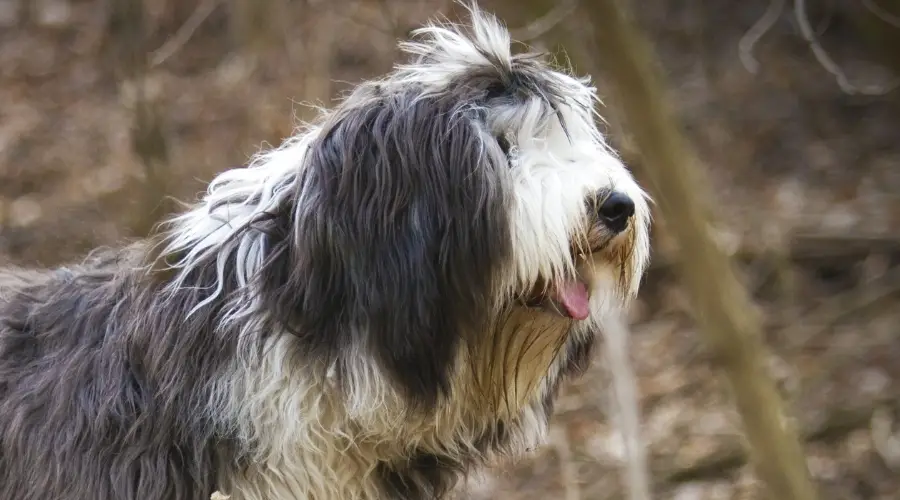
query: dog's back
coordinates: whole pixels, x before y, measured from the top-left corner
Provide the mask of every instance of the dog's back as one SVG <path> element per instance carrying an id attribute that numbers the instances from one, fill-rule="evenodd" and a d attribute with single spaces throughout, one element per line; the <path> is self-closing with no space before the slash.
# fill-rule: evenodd
<path id="1" fill-rule="evenodd" d="M 190 433 L 179 424 L 170 405 L 176 402 L 160 400 L 158 385 L 166 382 L 154 374 L 153 346 L 148 344 L 153 335 L 141 334 L 143 328 L 153 329 L 153 324 L 141 324 L 144 317 L 133 312 L 146 305 L 132 272 L 121 260 L 131 260 L 127 252 L 96 256 L 83 266 L 46 271 L 0 269 L 0 498 L 23 500 L 193 499 L 208 498 L 211 488 L 209 447 L 185 437 Z"/>

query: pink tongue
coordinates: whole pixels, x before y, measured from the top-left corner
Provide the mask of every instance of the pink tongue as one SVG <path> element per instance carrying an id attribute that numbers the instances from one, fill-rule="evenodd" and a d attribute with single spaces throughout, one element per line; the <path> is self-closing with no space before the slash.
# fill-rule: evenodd
<path id="1" fill-rule="evenodd" d="M 578 280 L 565 281 L 567 282 L 558 283 L 554 292 L 554 298 L 565 310 L 570 317 L 576 320 L 584 320 L 590 315 L 589 297 L 587 289 L 585 284 Z"/>

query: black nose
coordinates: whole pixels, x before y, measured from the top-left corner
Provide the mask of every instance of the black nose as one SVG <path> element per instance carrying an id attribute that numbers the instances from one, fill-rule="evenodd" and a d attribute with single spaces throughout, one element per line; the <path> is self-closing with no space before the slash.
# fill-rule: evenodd
<path id="1" fill-rule="evenodd" d="M 615 232 L 621 232 L 627 227 L 628 221 L 635 211 L 635 206 L 633 200 L 628 196 L 620 192 L 612 192 L 602 203 L 598 209 L 598 216 L 607 228 Z"/>

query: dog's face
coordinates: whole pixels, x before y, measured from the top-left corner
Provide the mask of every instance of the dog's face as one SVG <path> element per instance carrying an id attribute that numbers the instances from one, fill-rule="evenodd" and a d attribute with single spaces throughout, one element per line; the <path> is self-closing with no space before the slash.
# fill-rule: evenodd
<path id="1" fill-rule="evenodd" d="M 283 272 L 294 273 L 300 293 L 283 304 L 292 314 L 295 329 L 315 347 L 324 347 L 334 353 L 370 353 L 411 405 L 430 407 L 462 397 L 494 408 L 513 391 L 520 405 L 526 404 L 566 355 L 561 352 L 574 329 L 594 330 L 598 314 L 635 294 L 649 255 L 649 211 L 645 195 L 605 142 L 595 123 L 596 94 L 585 82 L 555 70 L 536 55 L 511 55 L 507 32 L 493 20 L 476 12 L 470 35 L 438 25 L 419 30 L 419 40 L 402 45 L 414 58 L 381 80 L 361 85 L 327 118 L 309 148 L 297 185 L 292 225 L 295 242 Z M 342 362 L 345 379 L 361 377 L 353 360 Z M 480 399 L 474 386 L 504 389 L 483 389 L 493 394 Z"/>

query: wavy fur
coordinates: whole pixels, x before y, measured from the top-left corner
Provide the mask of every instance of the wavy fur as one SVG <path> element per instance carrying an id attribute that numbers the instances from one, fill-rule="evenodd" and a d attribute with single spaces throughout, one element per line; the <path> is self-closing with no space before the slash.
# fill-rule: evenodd
<path id="1" fill-rule="evenodd" d="M 198 204 L 168 222 L 158 240 L 95 253 L 81 265 L 53 270 L 0 270 L 0 498 L 31 500 L 205 500 L 217 489 L 237 500 L 442 499 L 471 468 L 522 455 L 542 442 L 560 383 L 586 368 L 603 313 L 634 296 L 649 255 L 647 199 L 595 127 L 595 91 L 584 81 L 555 70 L 535 54 L 511 55 L 508 33 L 494 18 L 471 6 L 472 25 L 432 24 L 402 46 L 411 59 L 383 78 L 361 84 L 346 100 L 277 148 L 259 155 L 249 166 L 220 173 Z M 531 291 L 576 274 L 591 288 L 590 317 L 580 322 L 522 303 Z M 633 199 L 635 214 L 621 235 L 608 230 L 595 218 L 597 203 L 614 190 Z"/>

